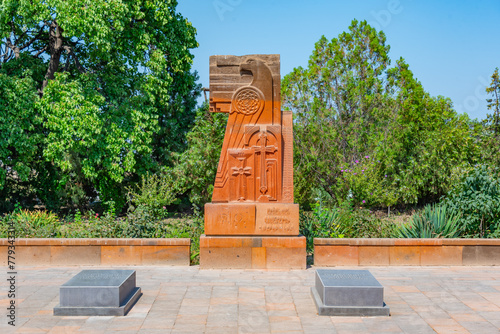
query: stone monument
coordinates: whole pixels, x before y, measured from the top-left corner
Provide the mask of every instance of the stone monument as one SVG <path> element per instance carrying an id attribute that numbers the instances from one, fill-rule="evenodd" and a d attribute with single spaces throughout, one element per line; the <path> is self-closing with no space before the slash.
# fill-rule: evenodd
<path id="1" fill-rule="evenodd" d="M 311 288 L 311 293 L 316 305 L 319 315 L 338 316 L 390 316 L 390 310 L 383 300 L 383 287 L 368 270 L 337 270 L 317 269 L 315 279 L 315 286 Z"/>
<path id="2" fill-rule="evenodd" d="M 293 203 L 293 124 L 291 111 L 281 111 L 280 88 L 280 55 L 248 55 L 244 56 L 210 56 L 210 111 L 229 113 L 227 125 L 215 181 L 212 202 L 205 205 L 205 235 L 200 238 L 200 267 L 205 268 L 306 268 L 305 238 L 299 235 L 299 206 Z"/>
<path id="3" fill-rule="evenodd" d="M 125 316 L 142 294 L 140 288 L 136 286 L 136 272 L 133 270 L 83 270 L 67 282 L 60 287 L 60 304 L 54 308 L 54 316 Z"/>

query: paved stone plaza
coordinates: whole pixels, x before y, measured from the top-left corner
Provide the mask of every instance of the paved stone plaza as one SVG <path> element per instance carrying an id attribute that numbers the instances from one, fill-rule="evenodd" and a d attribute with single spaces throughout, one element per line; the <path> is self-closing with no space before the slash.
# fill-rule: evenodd
<path id="1" fill-rule="evenodd" d="M 424 333 L 500 333 L 500 267 L 339 267 L 335 269 L 368 269 L 384 287 L 384 299 L 391 311 L 391 317 L 338 317 L 318 316 L 309 289 L 314 285 L 314 269 L 282 271 L 248 270 L 200 270 L 198 266 L 166 267 L 141 267 L 109 267 L 113 269 L 133 269 L 137 271 L 137 286 L 142 288 L 143 295 L 126 317 L 53 316 L 53 309 L 59 302 L 59 287 L 83 269 L 106 269 L 102 267 L 19 267 L 17 286 L 19 297 L 17 301 L 16 328 L 8 326 L 5 315 L 1 318 L 0 333 L 204 333 Z M 1 282 L 1 306 L 5 314 L 9 301 L 7 297 L 7 283 L 4 278 Z"/>

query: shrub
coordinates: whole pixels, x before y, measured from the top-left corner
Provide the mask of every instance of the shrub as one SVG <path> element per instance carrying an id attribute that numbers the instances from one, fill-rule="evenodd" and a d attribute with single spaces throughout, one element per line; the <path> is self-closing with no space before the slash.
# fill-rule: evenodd
<path id="1" fill-rule="evenodd" d="M 152 217 L 150 211 L 143 207 L 139 207 L 125 217 L 119 219 L 110 213 L 106 213 L 101 216 L 97 213 L 90 211 L 83 215 L 78 211 L 72 216 L 67 216 L 65 220 L 61 220 L 53 213 L 45 211 L 16 211 L 3 217 L 0 221 L 0 238 L 8 238 L 9 223 L 13 222 L 17 238 L 52 238 L 56 237 L 65 238 L 191 238 L 191 261 L 193 265 L 199 263 L 199 238 L 204 232 L 204 218 L 198 211 L 189 216 L 159 220 Z"/>
<path id="2" fill-rule="evenodd" d="M 82 216 L 78 210 L 72 220 L 70 216 L 58 226 L 58 235 L 63 238 L 117 238 L 122 237 L 122 231 L 126 229 L 126 222 L 122 219 L 116 218 L 110 213 L 105 213 L 102 217 L 92 211 L 87 212 L 86 216 Z"/>
<path id="3" fill-rule="evenodd" d="M 159 223 L 161 221 L 156 217 L 160 216 L 150 207 L 141 205 L 134 210 L 128 213 L 123 225 L 119 232 L 121 238 L 161 238 L 165 237 L 165 233 L 163 224 Z"/>
<path id="4" fill-rule="evenodd" d="M 314 249 L 314 238 L 344 238 L 343 229 L 340 224 L 340 218 L 339 211 L 336 209 L 331 210 L 318 204 L 316 204 L 312 212 L 300 212 L 300 218 L 299 225 L 300 233 L 306 237 L 307 249 L 308 252 L 312 253 Z"/>
<path id="5" fill-rule="evenodd" d="M 129 213 L 119 226 L 121 226 L 120 234 L 113 237 L 132 238 L 191 238 L 191 264 L 199 264 L 199 238 L 204 232 L 204 223 L 203 216 L 197 212 L 189 216 L 185 215 L 178 218 L 172 218 L 161 220 L 156 220 L 150 216 L 149 212 L 140 207 L 132 213 Z"/>
<path id="6" fill-rule="evenodd" d="M 338 179 L 339 189 L 339 193 L 343 199 L 347 199 L 357 205 L 365 207 L 376 206 L 390 206 L 396 204 L 397 199 L 396 192 L 391 175 L 384 174 L 382 163 L 378 160 L 369 156 L 365 156 L 349 164 L 345 164 L 339 167 L 341 175 Z"/>
<path id="7" fill-rule="evenodd" d="M 204 220 L 203 215 L 196 211 L 193 215 L 189 216 L 185 216 L 181 219 L 176 219 L 171 221 L 170 225 L 168 237 L 174 238 L 191 238 L 191 264 L 199 264 L 199 259 L 200 247 L 199 245 L 200 237 L 204 232 Z"/>
<path id="8" fill-rule="evenodd" d="M 128 188 L 128 198 L 131 205 L 130 209 L 132 212 L 140 208 L 140 212 L 137 214 L 132 214 L 132 216 L 140 217 L 147 215 L 149 220 L 165 218 L 167 213 L 166 206 L 170 205 L 175 200 L 176 192 L 173 181 L 170 175 L 162 173 L 158 174 L 149 174 L 149 173 L 141 178 L 141 182 L 135 188 L 133 187 Z"/>
<path id="9" fill-rule="evenodd" d="M 499 171 L 484 165 L 479 165 L 474 168 L 464 179 L 461 183 L 448 193 L 446 197 L 442 202 L 448 206 L 451 212 L 457 213 L 462 213 L 458 223 L 463 232 L 462 235 L 469 237 L 489 237 L 489 235 L 500 227 L 500 184 L 499 179 L 495 175 Z"/>
<path id="10" fill-rule="evenodd" d="M 312 212 L 300 212 L 300 233 L 306 237 L 307 243 L 307 251 L 313 253 L 313 244 L 314 238 L 385 238 L 392 237 L 395 233 L 396 226 L 393 221 L 380 219 L 368 210 L 364 209 L 356 209 L 349 207 L 347 201 L 343 206 L 330 209 L 320 204 L 316 204 Z"/>
<path id="11" fill-rule="evenodd" d="M 461 215 L 449 210 L 446 205 L 427 205 L 423 211 L 414 215 L 410 223 L 400 226 L 397 232 L 397 236 L 403 238 L 454 238 L 459 236 L 461 232 L 458 222 Z"/>
<path id="12" fill-rule="evenodd" d="M 183 152 L 172 156 L 175 162 L 173 167 L 167 170 L 175 182 L 175 185 L 182 197 L 187 197 L 192 205 L 196 210 L 202 209 L 205 203 L 210 202 L 212 195 L 216 173 L 226 127 L 228 114 L 222 113 L 210 113 L 208 104 L 204 103 L 197 111 L 195 124 L 186 136 L 187 144 L 187 149 Z"/>
<path id="13" fill-rule="evenodd" d="M 36 211 L 20 210 L 4 216 L 0 223 L 0 236 L 5 239 L 7 236 L 8 225 L 13 222 L 14 224 L 16 238 L 28 238 L 32 237 L 43 238 L 58 237 L 59 235 L 57 228 L 60 223 L 59 219 L 56 214 L 46 211 Z"/>
<path id="14" fill-rule="evenodd" d="M 344 226 L 345 233 L 345 237 L 352 238 L 388 238 L 393 236 L 395 232 L 396 226 L 392 220 L 382 219 L 378 218 L 369 210 L 362 208 L 358 209 L 344 208 L 342 212 L 341 224 Z"/>

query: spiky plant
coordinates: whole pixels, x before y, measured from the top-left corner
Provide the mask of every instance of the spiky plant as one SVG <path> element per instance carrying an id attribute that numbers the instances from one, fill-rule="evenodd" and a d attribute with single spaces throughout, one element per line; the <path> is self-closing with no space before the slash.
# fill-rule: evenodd
<path id="1" fill-rule="evenodd" d="M 460 236 L 461 231 L 459 225 L 457 224 L 460 218 L 460 214 L 451 214 L 446 205 L 427 205 L 422 212 L 415 214 L 409 224 L 403 225 L 399 228 L 397 236 L 403 238 L 455 238 Z"/>

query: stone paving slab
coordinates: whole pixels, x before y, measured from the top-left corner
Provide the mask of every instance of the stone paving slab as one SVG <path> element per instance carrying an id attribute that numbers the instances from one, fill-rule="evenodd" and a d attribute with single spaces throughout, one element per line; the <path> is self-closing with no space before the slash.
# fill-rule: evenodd
<path id="1" fill-rule="evenodd" d="M 200 270 L 198 266 L 184 267 L 155 267 L 151 266 L 123 267 L 59 267 L 35 266 L 31 267 L 19 267 L 16 285 L 18 295 L 15 327 L 7 325 L 6 308 L 9 304 L 7 293 L 8 282 L 4 279 L 0 280 L 0 307 L 4 310 L 0 322 L 0 333 L 169 333 L 417 333 L 500 333 L 500 267 L 489 266 L 461 267 L 344 267 L 340 269 L 368 269 L 384 287 L 384 300 L 391 310 L 391 317 L 336 317 L 318 316 L 308 289 L 314 285 L 315 269 L 282 271 L 278 270 Z M 83 269 L 109 269 L 132 269 L 137 271 L 137 286 L 142 288 L 144 294 L 126 317 L 86 317 L 53 317 L 53 308 L 59 301 L 59 287 Z"/>

